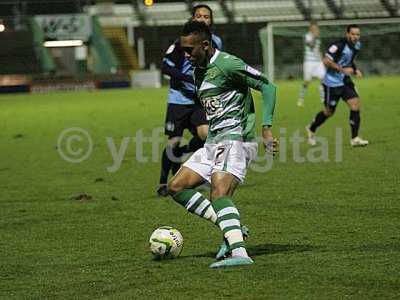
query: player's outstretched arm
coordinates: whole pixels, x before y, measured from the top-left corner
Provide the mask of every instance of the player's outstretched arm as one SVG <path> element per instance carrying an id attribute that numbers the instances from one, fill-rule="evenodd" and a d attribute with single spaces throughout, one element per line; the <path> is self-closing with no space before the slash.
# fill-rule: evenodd
<path id="1" fill-rule="evenodd" d="M 260 89 L 262 94 L 262 100 L 263 116 L 262 125 L 271 127 L 272 126 L 273 116 L 275 108 L 276 98 L 276 86 L 272 83 L 271 82 L 267 83 L 263 82 Z"/>
<path id="2" fill-rule="evenodd" d="M 267 152 L 275 153 L 277 150 L 277 142 L 273 138 L 272 131 L 271 129 L 276 100 L 276 86 L 268 80 L 266 76 L 259 71 L 249 66 L 239 59 L 234 59 L 230 67 L 230 74 L 234 79 L 237 82 L 251 88 L 261 91 L 262 97 L 262 114 L 263 118 L 262 123 L 263 127 L 262 132 L 262 136 Z"/>
<path id="3" fill-rule="evenodd" d="M 262 124 L 262 136 L 264 145 L 267 152 L 274 154 L 278 151 L 278 144 L 277 140 L 273 138 L 272 130 L 271 130 L 276 100 L 276 86 L 271 83 L 267 83 L 263 82 L 260 89 L 262 94 L 262 113 L 263 117 Z"/>

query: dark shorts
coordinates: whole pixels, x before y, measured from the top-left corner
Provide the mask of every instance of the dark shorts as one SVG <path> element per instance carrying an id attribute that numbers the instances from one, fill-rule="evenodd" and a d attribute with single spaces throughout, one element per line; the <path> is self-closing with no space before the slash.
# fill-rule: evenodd
<path id="1" fill-rule="evenodd" d="M 183 135 L 183 131 L 186 129 L 190 130 L 193 135 L 196 135 L 196 128 L 201 125 L 207 125 L 208 123 L 204 109 L 199 105 L 196 104 L 192 105 L 188 105 L 168 104 L 165 125 L 165 134 L 171 138 L 174 137 L 179 137 Z"/>
<path id="2" fill-rule="evenodd" d="M 353 83 L 349 83 L 339 87 L 329 87 L 324 84 L 323 83 L 324 93 L 324 103 L 326 107 L 334 111 L 336 107 L 341 98 L 345 101 L 349 101 L 347 100 L 354 98 L 358 98 L 359 96 L 355 88 Z"/>

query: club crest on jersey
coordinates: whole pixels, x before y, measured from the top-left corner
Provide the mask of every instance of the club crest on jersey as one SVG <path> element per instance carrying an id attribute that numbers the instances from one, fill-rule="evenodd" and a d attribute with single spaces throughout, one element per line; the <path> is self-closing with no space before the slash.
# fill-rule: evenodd
<path id="1" fill-rule="evenodd" d="M 214 68 L 207 71 L 207 79 L 213 79 L 219 74 L 219 70 L 216 68 Z"/>
<path id="2" fill-rule="evenodd" d="M 175 44 L 171 44 L 173 45 L 170 45 L 166 52 L 166 54 L 169 54 L 173 52 L 175 48 Z"/>
<path id="3" fill-rule="evenodd" d="M 333 46 L 330 46 L 328 50 L 329 50 L 330 53 L 336 53 L 336 52 L 338 49 L 339 48 L 335 45 L 331 45 Z"/>
<path id="4" fill-rule="evenodd" d="M 212 119 L 212 118 L 220 116 L 223 110 L 222 104 L 221 104 L 219 96 L 213 96 L 209 97 L 201 99 L 202 106 L 203 106 L 206 112 L 208 121 L 209 120 Z"/>

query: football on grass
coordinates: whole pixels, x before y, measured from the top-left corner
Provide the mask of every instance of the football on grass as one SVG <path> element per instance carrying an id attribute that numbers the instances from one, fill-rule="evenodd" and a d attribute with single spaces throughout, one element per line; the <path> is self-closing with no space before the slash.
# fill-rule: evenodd
<path id="1" fill-rule="evenodd" d="M 150 250 L 154 258 L 158 260 L 163 259 L 170 259 L 175 258 L 179 256 L 182 250 L 183 246 L 183 238 L 180 232 L 176 229 L 172 227 L 168 226 L 163 226 L 156 229 L 151 235 L 149 240 L 150 246 Z"/>

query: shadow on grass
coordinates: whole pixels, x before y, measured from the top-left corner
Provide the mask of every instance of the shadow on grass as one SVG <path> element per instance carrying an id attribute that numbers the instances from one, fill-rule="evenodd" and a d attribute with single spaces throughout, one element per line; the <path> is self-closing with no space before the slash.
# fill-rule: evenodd
<path id="1" fill-rule="evenodd" d="M 254 245 L 250 245 L 246 248 L 248 252 L 251 257 L 266 255 L 270 255 L 280 253 L 290 252 L 295 253 L 310 251 L 317 250 L 315 249 L 319 248 L 311 245 L 296 245 L 270 244 L 266 243 L 264 244 Z M 215 258 L 216 252 L 205 252 L 205 253 L 183 256 L 179 257 L 182 259 L 191 258 Z"/>
<path id="2" fill-rule="evenodd" d="M 190 255 L 181 256 L 180 259 L 195 258 L 215 258 L 216 254 L 216 251 L 215 253 L 213 252 L 205 252 L 207 253 L 202 253 L 198 254 Z"/>
<path id="3" fill-rule="evenodd" d="M 279 253 L 290 252 L 294 252 L 296 253 L 310 251 L 317 249 L 317 247 L 310 245 L 306 245 L 284 244 L 274 244 L 264 243 L 266 244 L 253 245 L 249 245 L 247 248 L 248 252 L 250 256 L 255 256 L 270 255 Z"/>

